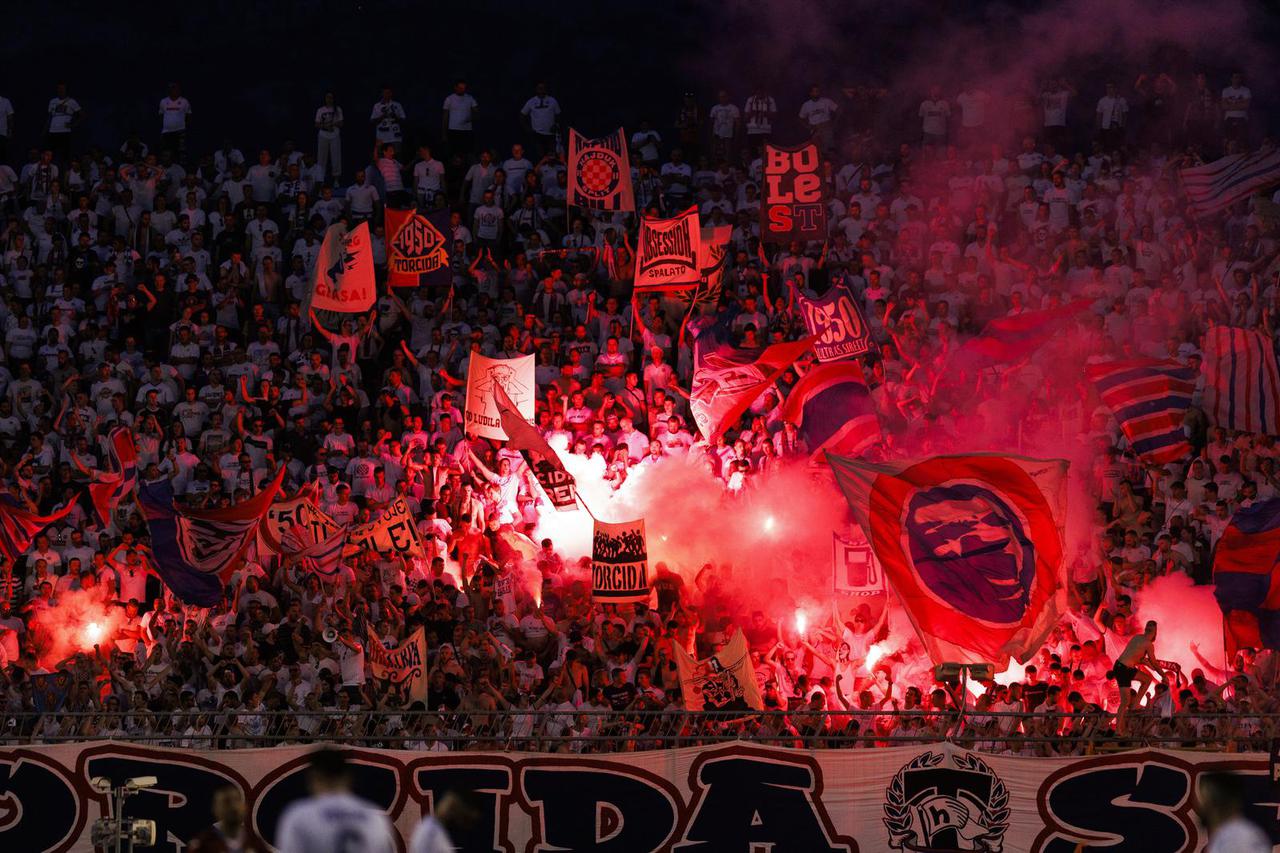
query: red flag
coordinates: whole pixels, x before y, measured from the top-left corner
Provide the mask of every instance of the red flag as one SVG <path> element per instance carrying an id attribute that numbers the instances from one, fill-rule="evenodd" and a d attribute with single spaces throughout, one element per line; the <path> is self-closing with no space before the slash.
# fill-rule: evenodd
<path id="1" fill-rule="evenodd" d="M 1002 670 L 1012 655 L 1024 663 L 1034 653 L 1066 607 L 1061 571 L 1063 557 L 1067 462 L 990 454 L 944 456 L 879 464 L 828 454 L 832 471 L 934 663 L 992 663 Z"/>

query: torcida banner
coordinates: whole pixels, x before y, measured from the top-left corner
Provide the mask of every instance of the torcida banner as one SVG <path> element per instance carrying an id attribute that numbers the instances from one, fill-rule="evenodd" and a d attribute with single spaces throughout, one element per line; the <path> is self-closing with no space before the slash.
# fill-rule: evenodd
<path id="1" fill-rule="evenodd" d="M 1194 815 L 1201 775 L 1230 769 L 1244 775 L 1247 816 L 1280 838 L 1266 754 L 1148 750 L 1069 758 L 1020 757 L 974 752 L 946 744 L 872 749 L 792 750 L 741 742 L 709 747 L 608 754 L 506 752 L 497 741 L 486 752 L 349 749 L 355 792 L 389 813 L 404 848 L 420 818 L 450 787 L 474 790 L 483 809 L 474 828 L 452 841 L 463 851 L 587 850 L 812 853 L 886 853 L 890 851 L 958 851 L 1070 853 L 1080 849 L 1180 853 L 1202 849 L 1207 837 Z M 105 741 L 97 743 L 0 746 L 6 820 L 0 823 L 0 850 L 91 852 L 90 826 L 107 812 L 107 802 L 90 790 L 89 779 L 104 775 L 118 785 L 132 776 L 155 775 L 158 783 L 129 800 L 130 816 L 157 821 L 158 853 L 181 853 L 187 841 L 213 823 L 209 805 L 216 790 L 230 784 L 244 791 L 249 832 L 270 845 L 285 807 L 306 794 L 307 746 L 246 750 L 171 749 Z"/>

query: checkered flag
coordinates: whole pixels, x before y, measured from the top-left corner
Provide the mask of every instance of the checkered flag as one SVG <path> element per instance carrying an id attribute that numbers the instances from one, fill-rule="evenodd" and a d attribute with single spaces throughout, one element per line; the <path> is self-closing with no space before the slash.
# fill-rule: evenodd
<path id="1" fill-rule="evenodd" d="M 573 129 L 569 130 L 569 204 L 588 209 L 610 211 L 635 211 L 635 206 L 625 132 L 620 128 L 609 136 L 595 139 L 587 138 Z"/>

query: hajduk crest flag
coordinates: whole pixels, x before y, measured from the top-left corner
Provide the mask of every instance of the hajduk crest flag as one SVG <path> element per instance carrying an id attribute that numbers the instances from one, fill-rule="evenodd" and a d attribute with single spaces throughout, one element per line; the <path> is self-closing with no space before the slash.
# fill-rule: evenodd
<path id="1" fill-rule="evenodd" d="M 797 303 L 810 335 L 814 336 L 814 350 L 818 360 L 824 363 L 862 355 L 871 348 L 871 336 L 861 308 L 848 289 L 842 286 L 836 286 L 820 297 L 813 299 L 797 293 Z"/>
<path id="2" fill-rule="evenodd" d="M 700 258 L 701 231 L 696 205 L 671 219 L 658 219 L 643 217 L 640 225 L 636 255 L 635 291 L 670 291 L 697 284 L 701 281 Z"/>
<path id="3" fill-rule="evenodd" d="M 810 143 L 794 148 L 782 148 L 765 144 L 763 169 L 765 186 L 761 208 L 761 241 L 772 244 L 783 244 L 793 241 L 821 241 L 827 238 L 827 214 L 821 170 L 821 157 L 816 144 Z"/>
<path id="4" fill-rule="evenodd" d="M 415 701 L 426 702 L 428 686 L 427 645 L 424 628 L 419 627 L 401 644 L 393 648 L 386 648 L 371 628 L 367 628 L 367 658 L 372 676 L 396 694 L 400 701 L 400 707 L 406 708 Z"/>
<path id="5" fill-rule="evenodd" d="M 510 359 L 493 359 L 473 351 L 470 355 L 467 377 L 464 431 L 480 437 L 505 441 L 509 439 L 495 398 L 495 388 L 501 387 L 511 404 L 524 420 L 531 421 L 535 414 L 535 359 L 532 354 Z"/>
<path id="6" fill-rule="evenodd" d="M 316 265 L 312 293 L 308 308 L 317 311 L 325 310 L 342 313 L 357 313 L 366 311 L 375 303 L 375 269 L 368 223 L 362 222 L 348 233 L 343 222 L 337 222 L 326 231 Z"/>
<path id="7" fill-rule="evenodd" d="M 495 403 L 499 412 L 502 429 L 508 435 L 507 448 L 533 454 L 536 458 L 526 458 L 539 484 L 554 507 L 560 511 L 571 511 L 577 508 L 576 482 L 573 476 L 567 471 L 555 450 L 549 445 L 533 425 L 525 420 L 500 384 L 495 384 L 493 388 Z"/>
<path id="8" fill-rule="evenodd" d="M 678 645 L 674 647 L 684 706 L 686 710 L 695 712 L 712 711 L 718 712 L 764 710 L 763 702 L 744 633 L 740 629 L 722 648 L 707 658 L 696 660 Z"/>
<path id="9" fill-rule="evenodd" d="M 634 211 L 635 207 L 626 139 L 623 128 L 619 128 L 616 132 L 606 137 L 591 139 L 570 128 L 569 134 L 568 189 L 567 204 L 593 210 L 614 211 Z"/>
<path id="10" fill-rule="evenodd" d="M 348 546 L 356 549 L 381 553 L 389 552 L 400 557 L 426 559 L 426 553 L 419 537 L 411 509 L 404 497 L 398 497 L 387 506 L 374 521 L 351 529 L 347 537 Z"/>
<path id="11" fill-rule="evenodd" d="M 400 210 L 388 208 L 385 212 L 386 231 L 388 236 L 387 251 L 387 282 L 390 287 L 447 286 L 452 282 L 449 248 L 451 234 L 448 209 L 421 214 L 414 210 Z"/>
<path id="12" fill-rule="evenodd" d="M 879 464 L 828 454 L 833 474 L 934 663 L 991 663 L 1003 670 L 1011 656 L 1023 662 L 1031 658 L 1066 607 L 1062 577 L 1068 462 L 991 454 L 949 455 Z"/>
<path id="13" fill-rule="evenodd" d="M 592 595 L 594 600 L 603 604 L 618 604 L 647 602 L 650 596 L 647 547 L 644 520 L 640 519 L 635 521 L 612 523 L 595 520 L 594 525 L 592 572 Z"/>

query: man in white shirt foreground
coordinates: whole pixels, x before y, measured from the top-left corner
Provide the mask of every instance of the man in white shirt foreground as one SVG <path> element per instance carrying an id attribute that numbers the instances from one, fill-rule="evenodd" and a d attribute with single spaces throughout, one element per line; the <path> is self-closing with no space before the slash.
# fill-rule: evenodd
<path id="1" fill-rule="evenodd" d="M 312 796 L 290 805 L 282 816 L 276 845 L 281 853 L 392 853 L 396 850 L 391 823 L 386 814 L 373 805 L 351 793 L 351 777 L 343 752 L 322 747 L 311 754 L 308 779 Z"/>
<path id="2" fill-rule="evenodd" d="M 1196 812 L 1209 832 L 1209 842 L 1204 853 L 1269 853 L 1273 848 L 1270 840 L 1265 833 L 1242 814 L 1245 797 L 1243 778 L 1233 773 L 1221 772 L 1206 774 L 1200 780 L 1200 802 Z"/>
<path id="3" fill-rule="evenodd" d="M 452 853 L 455 849 L 450 833 L 459 838 L 465 837 L 466 833 L 476 825 L 481 816 L 480 807 L 473 795 L 465 792 L 448 791 L 440 799 L 435 808 L 435 816 L 426 815 L 415 831 L 411 840 L 409 853 Z"/>

